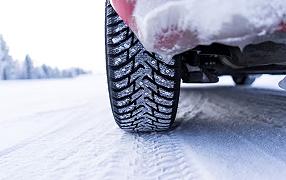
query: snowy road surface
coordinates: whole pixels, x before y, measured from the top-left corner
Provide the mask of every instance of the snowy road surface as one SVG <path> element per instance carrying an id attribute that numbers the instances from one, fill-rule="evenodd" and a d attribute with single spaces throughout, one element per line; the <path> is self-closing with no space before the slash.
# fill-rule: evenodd
<path id="1" fill-rule="evenodd" d="M 59 80 L 11 82 L 0 82 L 0 179 L 18 180 L 23 179 L 33 180 L 84 179 L 98 180 L 105 179 L 153 179 L 172 180 L 176 179 L 237 180 L 249 179 L 254 180 L 286 180 L 286 92 L 261 88 L 267 80 L 271 86 L 277 82 L 277 78 L 268 77 L 256 84 L 256 88 L 235 88 L 227 85 L 213 86 L 186 86 L 182 88 L 180 105 L 177 120 L 177 128 L 170 132 L 146 134 L 130 134 L 118 129 L 114 122 L 110 111 L 108 95 L 106 89 L 105 76 L 99 75 L 82 77 L 72 80 Z"/>

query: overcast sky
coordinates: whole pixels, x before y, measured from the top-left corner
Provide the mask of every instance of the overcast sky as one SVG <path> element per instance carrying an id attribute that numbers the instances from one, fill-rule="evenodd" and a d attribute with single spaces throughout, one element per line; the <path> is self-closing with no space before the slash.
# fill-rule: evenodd
<path id="1" fill-rule="evenodd" d="M 10 48 L 10 54 L 16 59 L 23 60 L 26 54 L 29 54 L 38 65 L 44 63 L 62 68 L 76 66 L 92 70 L 96 72 L 104 71 L 104 23 L 104 0 L 0 0 L 0 31 Z"/>

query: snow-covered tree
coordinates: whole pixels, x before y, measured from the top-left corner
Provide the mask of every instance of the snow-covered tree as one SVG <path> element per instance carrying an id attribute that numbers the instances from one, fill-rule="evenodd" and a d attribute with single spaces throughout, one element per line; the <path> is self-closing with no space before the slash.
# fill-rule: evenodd
<path id="1" fill-rule="evenodd" d="M 33 73 L 34 67 L 33 62 L 30 56 L 28 55 L 26 55 L 24 62 L 24 79 L 33 79 Z"/>
<path id="2" fill-rule="evenodd" d="M 10 69 L 9 69 L 12 63 L 12 58 L 9 54 L 9 49 L 7 45 L 2 36 L 1 34 L 0 36 L 0 79 L 5 80 L 7 80 L 9 76 Z"/>
<path id="3" fill-rule="evenodd" d="M 50 67 L 44 64 L 44 65 L 41 66 L 44 72 L 46 78 L 53 78 L 53 69 Z"/>
<path id="4" fill-rule="evenodd" d="M 19 73 L 20 71 L 20 67 L 18 62 L 16 61 L 10 60 L 6 62 L 6 66 L 4 68 L 3 75 L 3 79 L 6 80 L 12 80 L 19 79 L 20 75 Z"/>
<path id="5" fill-rule="evenodd" d="M 38 67 L 35 67 L 33 73 L 34 71 L 33 75 L 33 79 L 46 79 L 47 77 L 42 67 L 42 66 Z"/>

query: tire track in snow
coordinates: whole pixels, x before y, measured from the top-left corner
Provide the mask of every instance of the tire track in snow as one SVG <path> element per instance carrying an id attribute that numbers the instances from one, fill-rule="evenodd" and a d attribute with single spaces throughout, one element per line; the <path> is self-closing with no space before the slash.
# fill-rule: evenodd
<path id="1" fill-rule="evenodd" d="M 240 90 L 230 89 L 224 89 L 230 92 L 228 97 L 222 95 L 225 91 L 215 93 L 218 95 L 212 94 L 215 96 L 210 103 L 216 106 L 217 114 L 220 116 L 219 119 L 231 119 L 233 123 L 225 123 L 226 128 L 231 130 L 238 135 L 243 137 L 249 141 L 255 144 L 264 151 L 274 157 L 285 162 L 286 163 L 286 151 L 279 151 L 280 148 L 286 149 L 286 121 L 285 117 L 286 113 L 286 96 L 285 92 L 281 92 L 253 89 L 244 89 Z M 237 128 L 240 124 L 244 124 L 244 128 Z M 274 147 L 279 147 L 277 151 Z"/>
<path id="2" fill-rule="evenodd" d="M 193 179 L 198 176 L 195 168 L 191 165 L 185 161 L 184 156 L 185 158 L 184 152 L 182 148 L 181 140 L 171 133 L 163 134 L 165 133 L 154 133 L 146 135 L 148 134 L 135 135 L 134 140 L 133 151 L 135 155 L 135 159 L 132 168 L 134 176 L 144 177 L 141 179 Z"/>
<path id="3" fill-rule="evenodd" d="M 63 109 L 55 111 L 40 112 L 32 116 L 27 116 L 17 120 L 15 122 L 19 121 L 23 122 L 28 121 L 41 121 L 41 119 L 49 119 L 51 122 L 48 127 L 45 128 L 44 131 L 39 134 L 37 134 L 37 137 L 32 137 L 24 140 L 20 143 L 7 149 L 0 151 L 0 157 L 21 148 L 22 147 L 31 143 L 34 141 L 36 141 L 43 136 L 53 133 L 57 130 L 60 130 L 61 127 L 63 127 L 73 119 L 77 116 L 77 118 L 82 116 L 82 114 L 79 114 L 73 113 L 85 108 L 89 105 L 85 103 L 84 105 L 77 106 Z"/>
<path id="4" fill-rule="evenodd" d="M 195 153 L 195 157 L 199 166 L 204 166 L 210 173 L 214 179 L 282 179 L 286 176 L 286 165 L 285 161 L 286 155 L 286 136 L 285 129 L 275 128 L 264 122 L 264 119 L 272 117 L 275 123 L 280 122 L 285 123 L 285 113 L 283 104 L 284 94 L 283 92 L 278 93 L 270 91 L 264 91 L 253 89 L 236 89 L 227 87 L 225 88 L 187 88 L 182 90 L 182 96 L 190 96 L 182 101 L 190 101 L 202 94 L 205 100 L 196 113 L 189 111 L 183 113 L 183 122 L 178 130 L 181 135 L 190 149 L 189 154 Z M 265 114 L 263 111 L 271 112 L 271 108 L 280 114 Z M 276 100 L 272 98 L 273 94 L 278 95 Z M 190 104 L 190 109 L 194 106 Z"/>
<path id="5" fill-rule="evenodd" d="M 8 151 L 2 153 L 0 160 L 0 171 L 2 167 L 5 167 L 5 171 L 1 171 L 6 173 L 2 176 L 4 178 L 5 174 L 14 176 L 22 176 L 12 172 L 18 172 L 20 171 L 29 172 L 30 174 L 29 178 L 36 176 L 40 176 L 43 171 L 50 171 L 45 167 L 48 163 L 51 167 L 55 166 L 65 159 L 65 157 L 71 156 L 74 152 L 76 148 L 72 146 L 66 147 L 65 148 L 65 144 L 73 139 L 72 137 L 76 136 L 80 130 L 81 125 L 89 123 L 92 116 L 90 116 L 90 112 L 96 112 L 90 107 L 94 108 L 94 106 L 86 106 L 79 108 L 75 111 L 74 109 L 56 113 L 54 116 L 49 113 L 46 114 L 49 118 L 54 117 L 53 123 L 59 121 L 59 124 L 56 124 L 44 133 L 24 142 L 18 146 L 13 147 Z M 86 126 L 83 128 L 83 131 L 89 130 Z M 15 166 L 18 162 L 21 162 L 19 167 Z M 38 119 L 44 118 L 48 118 L 42 115 Z M 91 122 L 93 123 L 97 121 Z M 55 154 L 53 157 L 53 153 Z M 1 175 L 0 179 L 2 179 Z"/>

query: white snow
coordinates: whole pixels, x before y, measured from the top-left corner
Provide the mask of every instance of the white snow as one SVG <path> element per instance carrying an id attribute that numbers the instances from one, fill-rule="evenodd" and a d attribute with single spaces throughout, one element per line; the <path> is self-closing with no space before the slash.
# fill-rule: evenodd
<path id="1" fill-rule="evenodd" d="M 286 5 L 285 0 L 227 0 L 141 0 L 137 0 L 134 16 L 139 30 L 138 36 L 141 41 L 148 50 L 159 53 L 163 55 L 173 55 L 194 47 L 199 44 L 209 44 L 214 42 L 218 42 L 243 47 L 252 42 L 257 42 L 261 37 L 272 33 L 278 28 L 281 23 L 286 22 Z M 157 46 L 162 41 L 168 41 L 173 35 L 177 38 L 170 46 Z"/>
<path id="2" fill-rule="evenodd" d="M 0 180 L 21 179 L 37 180 L 64 179 L 71 180 L 86 179 L 174 179 L 239 180 L 243 179 L 262 180 L 284 180 L 286 176 L 286 128 L 285 109 L 286 95 L 284 91 L 278 90 L 277 82 L 283 77 L 265 75 L 254 84 L 254 88 L 234 88 L 229 77 L 223 77 L 221 83 L 216 85 L 183 85 L 181 93 L 181 97 L 177 119 L 178 127 L 169 132 L 145 134 L 130 134 L 120 130 L 116 125 L 112 117 L 109 102 L 105 75 L 96 75 L 92 76 L 83 76 L 75 79 L 19 81 L 0 82 Z"/>
<path id="3" fill-rule="evenodd" d="M 50 80 L 14 81 L 0 81 L 0 124 L 0 152 L 11 145 L 15 145 L 20 140 L 24 140 L 29 138 L 36 134 L 43 133 L 44 130 L 49 130 L 50 126 L 56 127 L 63 124 L 64 120 L 59 122 L 58 119 L 46 119 L 38 118 L 43 115 L 57 113 L 57 111 L 63 111 L 67 109 L 77 108 L 86 104 L 92 96 L 94 89 L 81 89 L 81 85 L 86 83 L 86 79 L 82 77 L 74 80 Z"/>

